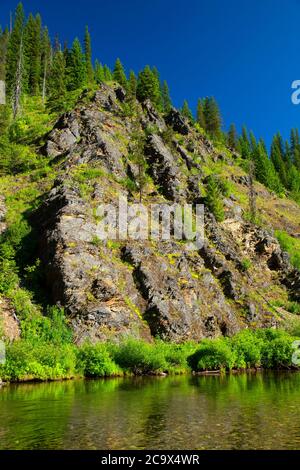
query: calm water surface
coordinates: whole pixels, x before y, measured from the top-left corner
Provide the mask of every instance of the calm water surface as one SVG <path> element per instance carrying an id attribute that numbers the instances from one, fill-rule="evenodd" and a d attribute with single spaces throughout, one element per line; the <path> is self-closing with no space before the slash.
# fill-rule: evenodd
<path id="1" fill-rule="evenodd" d="M 12 385 L 0 389 L 0 449 L 189 449 L 300 449 L 300 373 L 262 373 L 227 376 L 173 377 L 115 379 L 36 384 Z"/>

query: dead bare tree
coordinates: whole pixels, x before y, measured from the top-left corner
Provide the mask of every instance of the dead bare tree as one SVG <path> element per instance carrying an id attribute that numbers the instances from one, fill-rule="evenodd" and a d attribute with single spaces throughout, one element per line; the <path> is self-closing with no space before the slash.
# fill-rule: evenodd
<path id="1" fill-rule="evenodd" d="M 19 55 L 16 73 L 15 85 L 14 90 L 12 103 L 13 113 L 13 117 L 15 120 L 20 110 L 21 102 L 22 87 L 23 73 L 23 38 L 22 36 L 20 43 L 19 51 Z"/>

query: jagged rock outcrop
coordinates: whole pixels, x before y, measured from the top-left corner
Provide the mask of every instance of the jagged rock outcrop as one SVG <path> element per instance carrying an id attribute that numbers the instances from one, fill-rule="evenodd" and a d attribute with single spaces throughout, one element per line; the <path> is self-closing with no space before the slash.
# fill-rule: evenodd
<path id="1" fill-rule="evenodd" d="M 266 231 L 245 221 L 239 201 L 233 194 L 224 198 L 225 220 L 221 225 L 208 210 L 205 214 L 205 242 L 201 249 L 190 250 L 184 240 L 155 241 L 151 240 L 98 240 L 97 235 L 97 208 L 101 203 L 109 204 L 117 210 L 118 195 L 129 196 L 134 203 L 137 196 L 133 188 L 134 180 L 138 180 L 140 168 L 131 156 L 131 135 L 133 128 L 133 117 L 122 108 L 127 94 L 118 86 L 102 85 L 89 101 L 84 95 L 74 110 L 62 116 L 49 134 L 42 151 L 60 165 L 61 175 L 34 217 L 34 223 L 38 224 L 40 233 L 39 255 L 43 262 L 45 273 L 45 283 L 53 302 L 63 304 L 69 317 L 78 343 L 88 337 L 94 340 L 131 334 L 149 339 L 154 336 L 177 341 L 229 334 L 249 326 L 274 326 L 277 322 L 276 309 L 271 306 L 273 290 L 299 299 L 299 273 L 291 267 L 288 257 L 282 252 L 276 239 Z M 148 100 L 139 105 L 140 128 L 146 131 L 147 137 L 144 149 L 149 180 L 143 191 L 143 203 L 148 207 L 153 203 L 204 203 L 203 190 L 205 184 L 205 165 L 216 158 L 226 164 L 228 156 L 214 150 L 212 143 L 190 126 L 177 110 L 172 109 L 165 121 Z M 182 135 L 180 140 L 175 133 L 171 140 L 164 137 L 170 127 Z M 247 186 L 249 180 L 244 176 L 233 176 L 240 185 Z M 116 222 L 112 219 L 110 224 L 113 228 Z"/>

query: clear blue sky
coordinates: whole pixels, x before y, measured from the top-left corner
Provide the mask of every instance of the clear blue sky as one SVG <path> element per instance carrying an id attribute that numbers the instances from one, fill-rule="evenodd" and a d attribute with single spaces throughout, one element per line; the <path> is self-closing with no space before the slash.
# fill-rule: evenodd
<path id="1" fill-rule="evenodd" d="M 168 81 L 175 106 L 180 106 L 186 98 L 194 110 L 198 97 L 214 95 L 220 105 L 225 126 L 235 122 L 239 130 L 244 122 L 258 136 L 263 136 L 269 145 L 272 135 L 279 129 L 286 138 L 291 127 L 298 127 L 300 122 L 300 105 L 296 106 L 291 103 L 291 82 L 300 78 L 300 0 L 153 0 L 146 2 L 139 0 L 53 0 L 49 1 L 23 0 L 26 12 L 40 12 L 53 37 L 56 33 L 70 45 L 75 35 L 83 37 L 84 27 L 88 23 L 92 37 L 94 57 L 112 66 L 116 57 L 120 57 L 126 69 L 140 70 L 145 64 L 156 65 L 162 78 Z M 4 25 L 8 22 L 10 10 L 15 10 L 16 0 L 1 0 L 0 15 L 0 24 Z"/>

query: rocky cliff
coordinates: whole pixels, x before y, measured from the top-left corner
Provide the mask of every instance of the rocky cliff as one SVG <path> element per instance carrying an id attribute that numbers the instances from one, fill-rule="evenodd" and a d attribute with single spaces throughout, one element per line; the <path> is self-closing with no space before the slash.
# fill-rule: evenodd
<path id="1" fill-rule="evenodd" d="M 134 116 L 130 111 L 124 90 L 114 84 L 101 86 L 92 96 L 88 93 L 82 96 L 74 110 L 61 116 L 41 147 L 41 152 L 56 169 L 57 176 L 53 186 L 40 206 L 31 217 L 31 222 L 39 231 L 38 255 L 44 265 L 44 282 L 52 302 L 63 305 L 75 334 L 76 342 L 82 342 L 86 337 L 96 340 L 128 333 L 148 339 L 155 337 L 176 341 L 231 334 L 245 327 L 275 326 L 285 314 L 284 309 L 275 306 L 278 299 L 300 301 L 300 275 L 291 265 L 287 254 L 282 252 L 272 230 L 284 227 L 292 235 L 299 232 L 300 207 L 286 199 L 279 199 L 259 184 L 256 185 L 257 203 L 264 219 L 260 227 L 246 221 L 248 180 L 239 163 L 240 157 L 226 149 L 215 147 L 201 131 L 192 126 L 173 108 L 165 118 L 155 110 L 149 101 L 133 104 L 138 111 Z M 166 241 L 111 240 L 101 241 L 96 238 L 97 208 L 102 203 L 115 205 L 119 194 L 134 202 L 139 202 L 138 180 L 139 166 L 132 156 L 132 136 L 137 127 L 145 135 L 144 156 L 146 164 L 146 183 L 143 188 L 143 203 L 148 206 L 152 203 L 199 203 L 204 201 L 205 187 L 207 175 L 218 172 L 230 189 L 224 197 L 225 220 L 219 224 L 207 209 L 205 213 L 205 244 L 198 250 L 190 250 L 187 242 L 173 239 Z M 4 212 L 0 210 L 0 229 Z"/>

